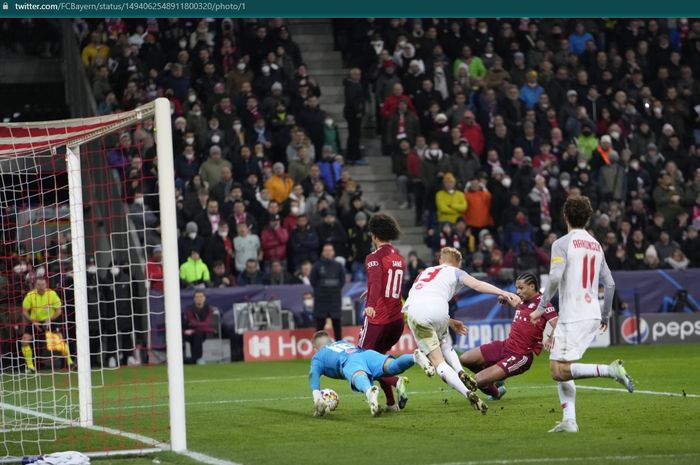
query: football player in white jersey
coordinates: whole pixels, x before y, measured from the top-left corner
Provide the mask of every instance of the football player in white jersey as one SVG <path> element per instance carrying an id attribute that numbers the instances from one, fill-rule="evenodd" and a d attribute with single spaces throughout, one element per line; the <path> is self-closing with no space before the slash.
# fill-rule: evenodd
<path id="1" fill-rule="evenodd" d="M 468 399 L 473 407 L 485 414 L 488 408 L 476 394 L 476 382 L 464 372 L 458 356 L 449 341 L 448 326 L 460 334 L 466 334 L 467 330 L 461 321 L 450 319 L 448 309 L 448 301 L 466 285 L 478 292 L 497 295 L 515 307 L 522 301 L 517 295 L 502 290 L 488 283 L 478 280 L 459 268 L 462 258 L 460 251 L 450 247 L 441 249 L 439 265 L 425 269 L 415 280 L 403 309 L 407 315 L 408 325 L 414 336 L 419 350 L 428 357 L 430 362 L 444 382 Z"/>
<path id="2" fill-rule="evenodd" d="M 531 314 L 530 319 L 535 324 L 542 316 L 546 306 L 558 289 L 559 297 L 559 318 L 554 334 L 554 342 L 550 357 L 550 369 L 552 377 L 558 382 L 558 391 L 563 411 L 563 420 L 549 432 L 578 432 L 575 405 L 576 388 L 573 379 L 603 377 L 613 378 L 633 393 L 634 387 L 633 382 L 623 366 L 622 360 L 615 360 L 609 365 L 577 363 L 600 330 L 607 330 L 615 287 L 614 281 L 605 259 L 602 247 L 585 229 L 591 218 L 593 211 L 589 199 L 583 195 L 567 199 L 563 211 L 569 233 L 555 241 L 552 246 L 549 279 L 537 310 Z M 602 312 L 597 298 L 599 282 L 605 289 L 604 302 Z"/>

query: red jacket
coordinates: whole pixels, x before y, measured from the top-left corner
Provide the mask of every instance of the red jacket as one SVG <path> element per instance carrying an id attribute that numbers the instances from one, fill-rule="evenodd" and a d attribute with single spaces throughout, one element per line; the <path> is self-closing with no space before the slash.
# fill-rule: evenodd
<path id="1" fill-rule="evenodd" d="M 163 291 L 164 287 L 163 280 L 163 270 L 162 263 L 158 262 L 154 262 L 149 260 L 146 267 L 146 277 L 150 282 L 150 289 L 155 290 Z"/>
<path id="2" fill-rule="evenodd" d="M 407 172 L 409 178 L 414 179 L 420 179 L 421 174 L 420 172 L 421 160 L 419 156 L 415 150 L 411 150 L 408 155 L 406 160 Z"/>
<path id="3" fill-rule="evenodd" d="M 475 123 L 471 125 L 466 125 L 463 121 L 460 125 L 460 130 L 462 134 L 462 137 L 466 139 L 474 152 L 479 156 L 481 156 L 485 145 L 484 136 L 481 128 L 479 124 Z"/>
<path id="4" fill-rule="evenodd" d="M 202 309 L 198 309 L 193 305 L 189 306 L 185 311 L 185 320 L 184 329 L 192 329 L 198 332 L 210 333 L 214 333 L 216 332 L 212 325 L 214 314 L 213 309 L 208 305 L 206 303 Z"/>
<path id="5" fill-rule="evenodd" d="M 416 110 L 409 96 L 404 95 L 398 96 L 390 95 L 384 99 L 380 109 L 380 113 L 381 117 L 388 120 L 394 113 L 397 109 L 399 101 L 403 100 L 407 102 L 408 108 L 411 111 L 415 114 L 417 114 Z"/>
<path id="6" fill-rule="evenodd" d="M 263 252 L 265 260 L 284 260 L 287 256 L 287 245 L 289 238 L 289 232 L 283 226 L 273 230 L 271 227 L 267 227 L 262 231 L 261 238 Z"/>

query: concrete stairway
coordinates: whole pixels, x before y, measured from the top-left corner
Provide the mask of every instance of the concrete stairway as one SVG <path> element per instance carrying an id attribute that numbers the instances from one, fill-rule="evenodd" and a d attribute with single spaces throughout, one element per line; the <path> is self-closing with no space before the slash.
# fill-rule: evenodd
<path id="1" fill-rule="evenodd" d="M 343 80 L 347 75 L 347 70 L 342 67 L 342 58 L 340 52 L 333 51 L 333 34 L 331 21 L 326 19 L 290 19 L 288 23 L 292 38 L 300 47 L 303 59 L 309 70 L 309 74 L 316 79 L 321 88 L 321 108 L 330 114 L 338 125 L 342 144 L 345 148 L 347 137 L 347 124 L 342 115 L 344 100 Z M 350 168 L 353 177 L 361 186 L 365 200 L 372 204 L 379 204 L 383 206 L 382 211 L 395 217 L 401 226 L 402 236 L 396 245 L 405 257 L 411 250 L 415 250 L 422 259 L 430 261 L 432 257 L 430 250 L 423 244 L 424 228 L 414 226 L 414 210 L 399 210 L 396 198 L 396 184 L 395 177 L 391 170 L 391 158 L 381 156 L 380 141 L 374 128 L 366 128 L 362 143 L 369 166 L 354 166 Z"/>

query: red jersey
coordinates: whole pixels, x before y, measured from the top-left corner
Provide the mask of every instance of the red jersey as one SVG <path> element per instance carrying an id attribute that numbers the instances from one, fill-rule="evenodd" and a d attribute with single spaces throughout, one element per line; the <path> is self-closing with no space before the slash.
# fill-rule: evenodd
<path id="1" fill-rule="evenodd" d="M 504 349 L 512 353 L 525 355 L 532 353 L 539 354 L 542 349 L 542 344 L 543 332 L 548 321 L 555 319 L 558 315 L 554 307 L 550 304 L 546 307 L 543 317 L 534 326 L 530 320 L 530 314 L 537 309 L 542 295 L 538 294 L 537 295 L 519 305 L 516 310 L 509 335 L 504 344 Z"/>
<path id="2" fill-rule="evenodd" d="M 365 269 L 367 276 L 367 301 L 366 306 L 374 308 L 376 316 L 372 317 L 367 316 L 369 323 L 376 324 L 387 324 L 403 318 L 401 293 L 405 266 L 405 260 L 397 250 L 390 244 L 384 244 L 365 258 Z"/>

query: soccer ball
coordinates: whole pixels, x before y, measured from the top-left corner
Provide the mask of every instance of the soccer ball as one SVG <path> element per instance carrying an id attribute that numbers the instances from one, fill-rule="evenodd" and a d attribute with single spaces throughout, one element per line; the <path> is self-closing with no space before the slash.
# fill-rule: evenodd
<path id="1" fill-rule="evenodd" d="M 339 403 L 339 399 L 338 395 L 334 390 L 330 389 L 323 389 L 321 392 L 321 396 L 328 406 L 331 411 L 334 411 L 337 407 Z"/>

